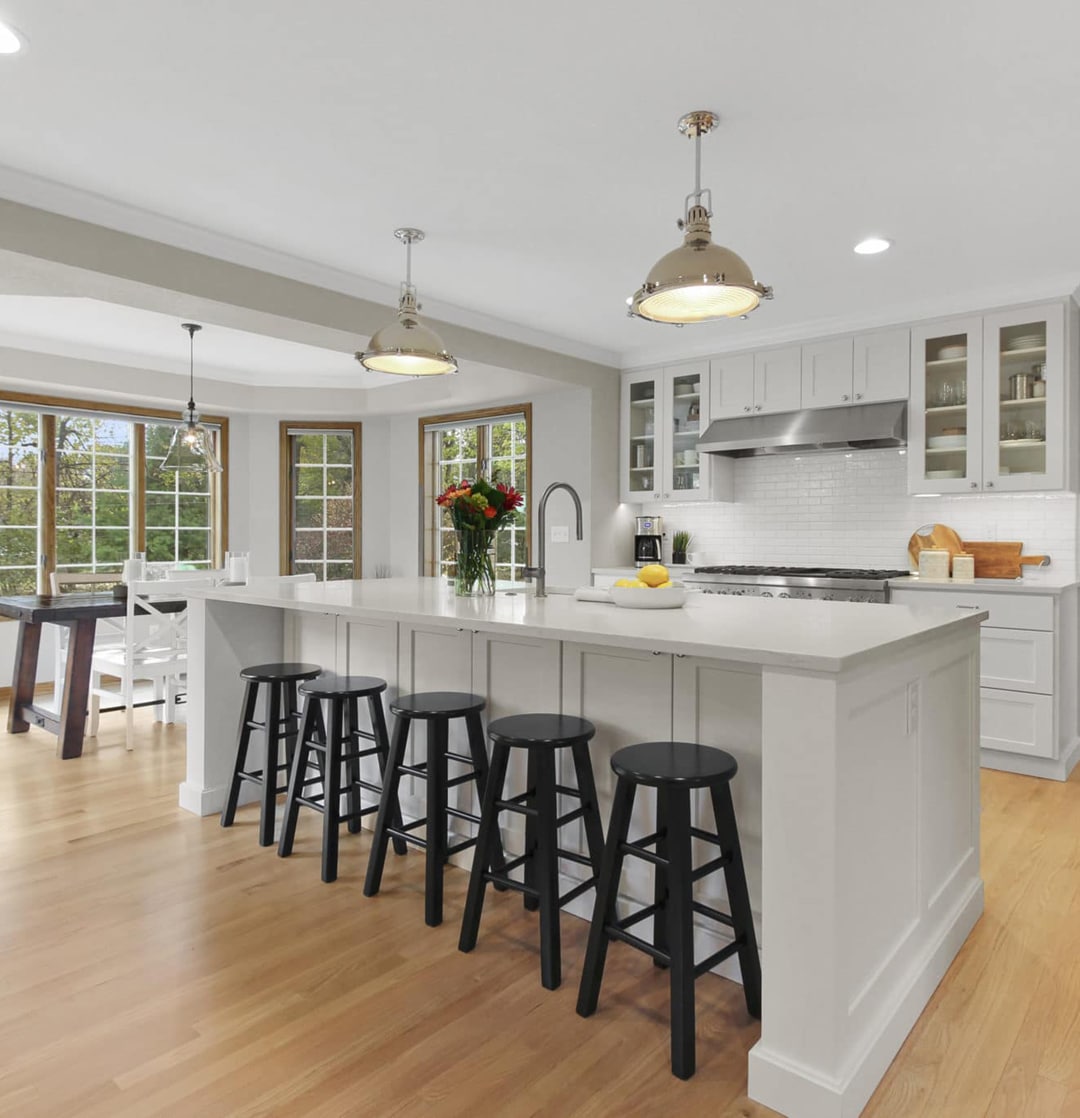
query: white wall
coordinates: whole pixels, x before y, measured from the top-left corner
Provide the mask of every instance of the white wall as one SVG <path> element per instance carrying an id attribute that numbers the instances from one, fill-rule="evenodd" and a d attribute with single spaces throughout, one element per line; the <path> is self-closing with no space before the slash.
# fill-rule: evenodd
<path id="1" fill-rule="evenodd" d="M 1077 559 L 1077 495 L 1072 493 L 915 497 L 907 495 L 907 458 L 897 449 L 800 456 L 783 455 L 741 459 L 735 462 L 735 502 L 662 507 L 667 535 L 682 527 L 695 533 L 691 549 L 698 562 L 808 565 L 825 564 L 852 567 L 907 568 L 907 539 L 921 524 L 946 523 L 967 540 L 1022 540 L 1028 553 L 1050 553 L 1053 565 L 1047 573 L 1074 573 Z M 1027 567 L 1025 580 L 1037 580 L 1039 570 Z"/>
<path id="2" fill-rule="evenodd" d="M 17 638 L 19 626 L 17 622 L 7 619 L 0 619 L 0 687 L 10 687 L 12 682 Z M 40 644 L 37 679 L 38 683 L 51 682 L 54 678 L 55 635 L 57 631 L 54 626 L 44 625 L 42 631 L 42 635 Z"/>

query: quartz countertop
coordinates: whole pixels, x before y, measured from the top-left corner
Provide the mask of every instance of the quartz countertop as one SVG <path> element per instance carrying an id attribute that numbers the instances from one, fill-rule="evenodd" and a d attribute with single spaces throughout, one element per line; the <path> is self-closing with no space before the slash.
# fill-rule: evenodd
<path id="1" fill-rule="evenodd" d="M 956 592 L 968 591 L 982 593 L 1012 593 L 1058 595 L 1080 584 L 1075 574 L 1045 571 L 1018 579 L 933 580 L 913 575 L 907 578 L 889 579 L 889 587 L 893 590 L 951 591 Z"/>
<path id="2" fill-rule="evenodd" d="M 457 598 L 444 579 L 423 578 L 376 579 L 319 583 L 256 579 L 244 587 L 191 587 L 184 592 L 188 598 L 271 607 L 337 616 L 398 621 L 481 631 L 510 631 L 518 635 L 727 660 L 765 666 L 838 672 L 946 634 L 970 631 L 989 615 L 984 611 L 968 612 L 828 601 L 689 594 L 683 609 L 630 609 L 556 594 L 539 600 L 531 593 L 501 593 L 489 598 Z"/>

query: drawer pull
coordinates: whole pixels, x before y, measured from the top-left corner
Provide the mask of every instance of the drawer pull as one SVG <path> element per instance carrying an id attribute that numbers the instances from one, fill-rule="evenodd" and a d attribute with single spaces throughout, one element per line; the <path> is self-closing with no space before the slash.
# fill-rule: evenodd
<path id="1" fill-rule="evenodd" d="M 957 605 L 956 608 L 964 610 L 979 610 L 981 607 L 978 605 Z"/>

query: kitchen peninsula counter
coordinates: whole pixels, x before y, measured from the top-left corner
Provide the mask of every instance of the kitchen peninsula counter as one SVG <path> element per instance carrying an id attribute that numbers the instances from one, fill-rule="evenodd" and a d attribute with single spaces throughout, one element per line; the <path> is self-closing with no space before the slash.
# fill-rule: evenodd
<path id="1" fill-rule="evenodd" d="M 202 816 L 219 811 L 233 758 L 242 666 L 281 659 L 313 660 L 329 670 L 387 678 L 390 696 L 411 691 L 457 688 L 485 696 L 488 717 L 547 710 L 587 717 L 598 727 L 591 749 L 604 818 L 614 789 L 608 759 L 616 748 L 643 739 L 697 741 L 725 748 L 740 764 L 733 791 L 762 953 L 763 1031 L 749 1058 L 749 1095 L 791 1118 L 846 1118 L 858 1114 L 983 909 L 979 853 L 978 756 L 979 612 L 797 600 L 695 595 L 679 610 L 629 610 L 561 595 L 499 594 L 493 599 L 457 599 L 443 579 L 399 579 L 323 584 L 255 580 L 249 586 L 190 589 L 188 770 L 180 805 Z M 627 867 L 622 888 L 627 905 L 652 902 L 651 869 L 644 863 Z M 697 936 L 700 957 L 723 945 L 725 931 L 703 923 Z M 727 908 L 720 874 L 701 881 L 705 904 Z M 650 796 L 635 808 L 638 834 L 656 828 Z M 410 818 L 421 814 L 421 791 L 405 780 L 403 809 Z M 520 852 L 524 836 L 513 818 L 503 832 L 508 852 Z M 569 910 L 587 919 L 593 899 L 587 892 Z M 580 838 L 567 828 L 567 848 L 583 849 Z M 738 979 L 737 962 L 729 959 L 720 972 Z M 511 770 L 508 783 L 519 791 L 525 774 Z M 412 868 L 397 864 L 384 887 Z M 566 863 L 567 886 L 580 867 Z M 704 809 L 694 823 L 712 826 Z"/>

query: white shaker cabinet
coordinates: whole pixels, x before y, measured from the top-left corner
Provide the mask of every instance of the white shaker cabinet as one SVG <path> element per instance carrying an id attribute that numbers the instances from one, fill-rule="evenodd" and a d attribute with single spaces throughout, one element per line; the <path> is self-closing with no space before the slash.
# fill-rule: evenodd
<path id="1" fill-rule="evenodd" d="M 801 406 L 801 346 L 789 346 L 781 348 L 759 351 L 754 354 L 755 394 L 753 409 L 754 413 L 772 413 L 798 410 Z"/>
<path id="2" fill-rule="evenodd" d="M 727 355 L 713 359 L 710 363 L 710 419 L 714 420 L 760 414 L 799 410 L 801 397 L 800 348 L 796 346 L 751 353 Z"/>
<path id="3" fill-rule="evenodd" d="M 802 408 L 828 408 L 907 399 L 909 394 L 910 365 L 909 361 L 910 331 L 905 329 L 883 331 L 807 344 L 802 347 Z"/>
<path id="4" fill-rule="evenodd" d="M 853 402 L 853 339 L 849 337 L 824 341 L 801 347 L 801 378 L 802 382 L 801 403 L 802 408 L 824 408 L 844 406 Z"/>
<path id="5" fill-rule="evenodd" d="M 733 499 L 733 477 L 731 461 L 699 453 L 696 446 L 710 415 L 710 378 L 707 360 L 679 365 L 624 374 L 622 382 L 620 436 L 620 498 L 627 503 L 670 501 L 684 502 Z"/>
<path id="6" fill-rule="evenodd" d="M 1064 304 L 1049 304 L 918 327 L 912 333 L 909 427 L 909 492 L 916 493 L 1046 491 L 1069 487 L 1066 414 L 1069 409 Z"/>

